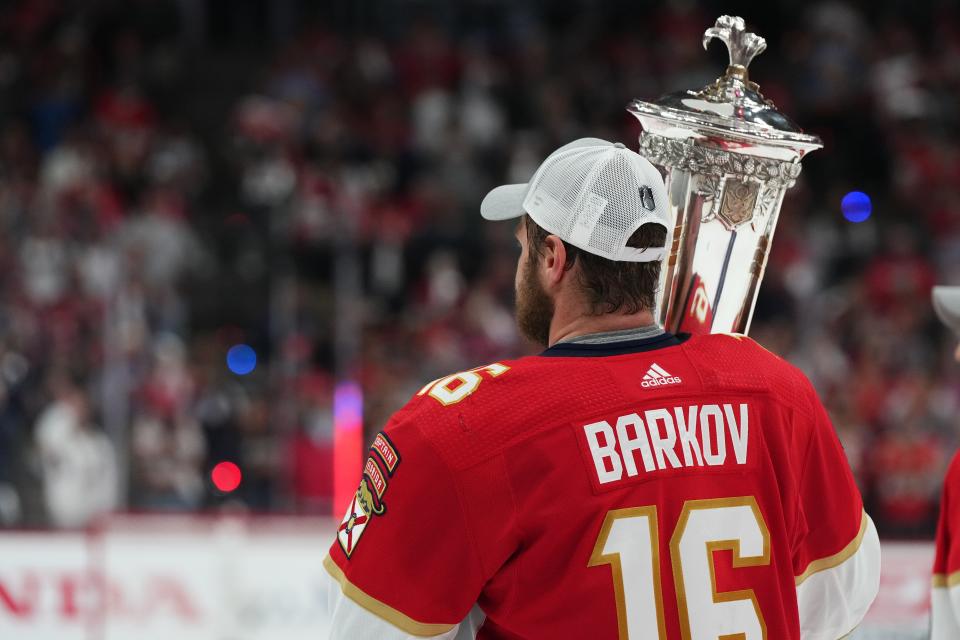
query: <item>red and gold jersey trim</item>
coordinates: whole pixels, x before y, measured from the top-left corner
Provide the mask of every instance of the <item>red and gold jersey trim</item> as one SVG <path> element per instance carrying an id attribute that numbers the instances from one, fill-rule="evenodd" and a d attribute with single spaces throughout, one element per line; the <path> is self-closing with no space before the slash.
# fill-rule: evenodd
<path id="1" fill-rule="evenodd" d="M 365 609 L 382 619 L 411 635 L 421 637 L 429 637 L 445 633 L 457 626 L 452 624 L 436 624 L 419 622 L 369 595 L 349 581 L 343 572 L 328 554 L 324 559 L 323 564 L 328 573 L 338 582 L 343 593 L 352 600 Z"/>
<path id="2" fill-rule="evenodd" d="M 932 580 L 932 586 L 935 588 L 952 588 L 960 584 L 960 571 L 956 571 L 950 574 L 934 573 Z"/>
<path id="3" fill-rule="evenodd" d="M 833 568 L 843 563 L 857 552 L 860 547 L 868 526 L 868 518 L 866 512 L 863 510 L 859 531 L 855 538 L 836 554 L 815 560 L 810 562 L 806 569 L 799 575 L 795 577 L 795 582 L 796 586 L 800 586 L 807 578 L 816 573 Z"/>

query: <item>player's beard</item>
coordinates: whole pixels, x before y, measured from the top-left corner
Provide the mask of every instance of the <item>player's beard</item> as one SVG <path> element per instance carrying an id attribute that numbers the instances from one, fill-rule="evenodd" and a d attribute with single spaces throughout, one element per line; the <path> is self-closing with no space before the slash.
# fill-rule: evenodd
<path id="1" fill-rule="evenodd" d="M 528 339 L 544 347 L 548 347 L 550 326 L 554 315 L 554 303 L 536 276 L 536 262 L 531 260 L 523 267 L 516 296 L 516 321 L 521 334 Z"/>

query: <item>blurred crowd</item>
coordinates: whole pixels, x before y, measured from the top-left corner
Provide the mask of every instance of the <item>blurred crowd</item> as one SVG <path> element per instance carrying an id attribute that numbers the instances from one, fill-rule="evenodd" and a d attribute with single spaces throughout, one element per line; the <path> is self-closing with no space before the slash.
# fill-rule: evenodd
<path id="1" fill-rule="evenodd" d="M 0 526 L 82 526 L 106 511 L 237 509 L 326 513 L 330 509 L 334 389 L 353 379 L 364 389 L 364 429 L 370 435 L 422 384 L 443 374 L 535 350 L 517 336 L 512 317 L 513 276 L 517 253 L 509 225 L 480 224 L 478 204 L 491 185 L 526 181 L 548 151 L 576 137 L 594 136 L 636 145 L 640 125 L 623 110 L 629 100 L 703 86 L 727 64 L 720 44 L 703 53 L 699 39 L 723 9 L 713 2 L 604 3 L 603 12 L 585 2 L 334 2 L 320 8 L 292 0 L 238 2 L 228 17 L 218 2 L 23 0 L 0 8 L 0 410 Z M 750 69 L 765 95 L 826 144 L 806 160 L 800 182 L 787 196 L 752 329 L 753 338 L 805 369 L 828 406 L 874 519 L 886 536 L 931 536 L 946 462 L 960 442 L 960 367 L 951 361 L 954 342 L 931 313 L 930 286 L 960 283 L 960 12 L 950 3 L 784 1 L 744 17 L 770 44 Z M 213 464 L 234 460 L 245 474 L 239 490 L 224 496 L 207 480 Z M 844 220 L 838 203 L 852 189 L 871 195 L 874 215 L 859 225 Z M 226 350 L 243 342 L 257 351 L 256 369 L 242 376 L 227 368 Z"/>

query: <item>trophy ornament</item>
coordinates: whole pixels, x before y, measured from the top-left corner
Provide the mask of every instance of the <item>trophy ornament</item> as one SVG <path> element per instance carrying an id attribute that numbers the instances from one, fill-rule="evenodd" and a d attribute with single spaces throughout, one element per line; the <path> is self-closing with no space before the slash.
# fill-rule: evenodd
<path id="1" fill-rule="evenodd" d="M 753 59 L 767 48 L 766 39 L 747 30 L 742 17 L 721 16 L 712 27 L 705 30 L 702 42 L 705 49 L 713 39 L 720 39 L 729 51 L 729 65 L 724 73 L 712 83 L 698 90 L 684 90 L 669 94 L 654 101 L 635 100 L 627 107 L 641 122 L 646 133 L 667 135 L 673 139 L 709 136 L 726 141 L 735 140 L 770 148 L 761 155 L 792 162 L 823 146 L 818 137 L 807 134 L 760 93 L 757 84 L 749 80 L 748 68 Z M 722 149 L 729 144 L 719 143 Z"/>
<path id="2" fill-rule="evenodd" d="M 766 40 L 756 34 L 747 31 L 743 18 L 724 15 L 717 19 L 715 25 L 704 32 L 703 41 L 703 46 L 706 51 L 711 40 L 717 39 L 723 42 L 727 47 L 729 56 L 729 66 L 726 73 L 727 77 L 736 77 L 746 82 L 748 77 L 747 70 L 752 60 L 766 49 Z"/>

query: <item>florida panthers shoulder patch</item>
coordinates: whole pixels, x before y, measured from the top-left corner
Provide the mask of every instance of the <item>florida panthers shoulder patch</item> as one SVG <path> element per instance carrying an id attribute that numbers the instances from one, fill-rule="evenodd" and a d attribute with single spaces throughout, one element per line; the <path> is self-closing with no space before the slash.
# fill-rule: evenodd
<path id="1" fill-rule="evenodd" d="M 394 445 L 385 434 L 381 433 L 376 436 L 371 447 L 371 452 L 364 465 L 363 473 L 358 490 L 354 496 L 338 529 L 337 536 L 340 545 L 348 559 L 355 550 L 364 531 L 374 517 L 383 515 L 386 511 L 386 505 L 383 500 L 389 482 L 400 462 L 400 457 Z"/>

